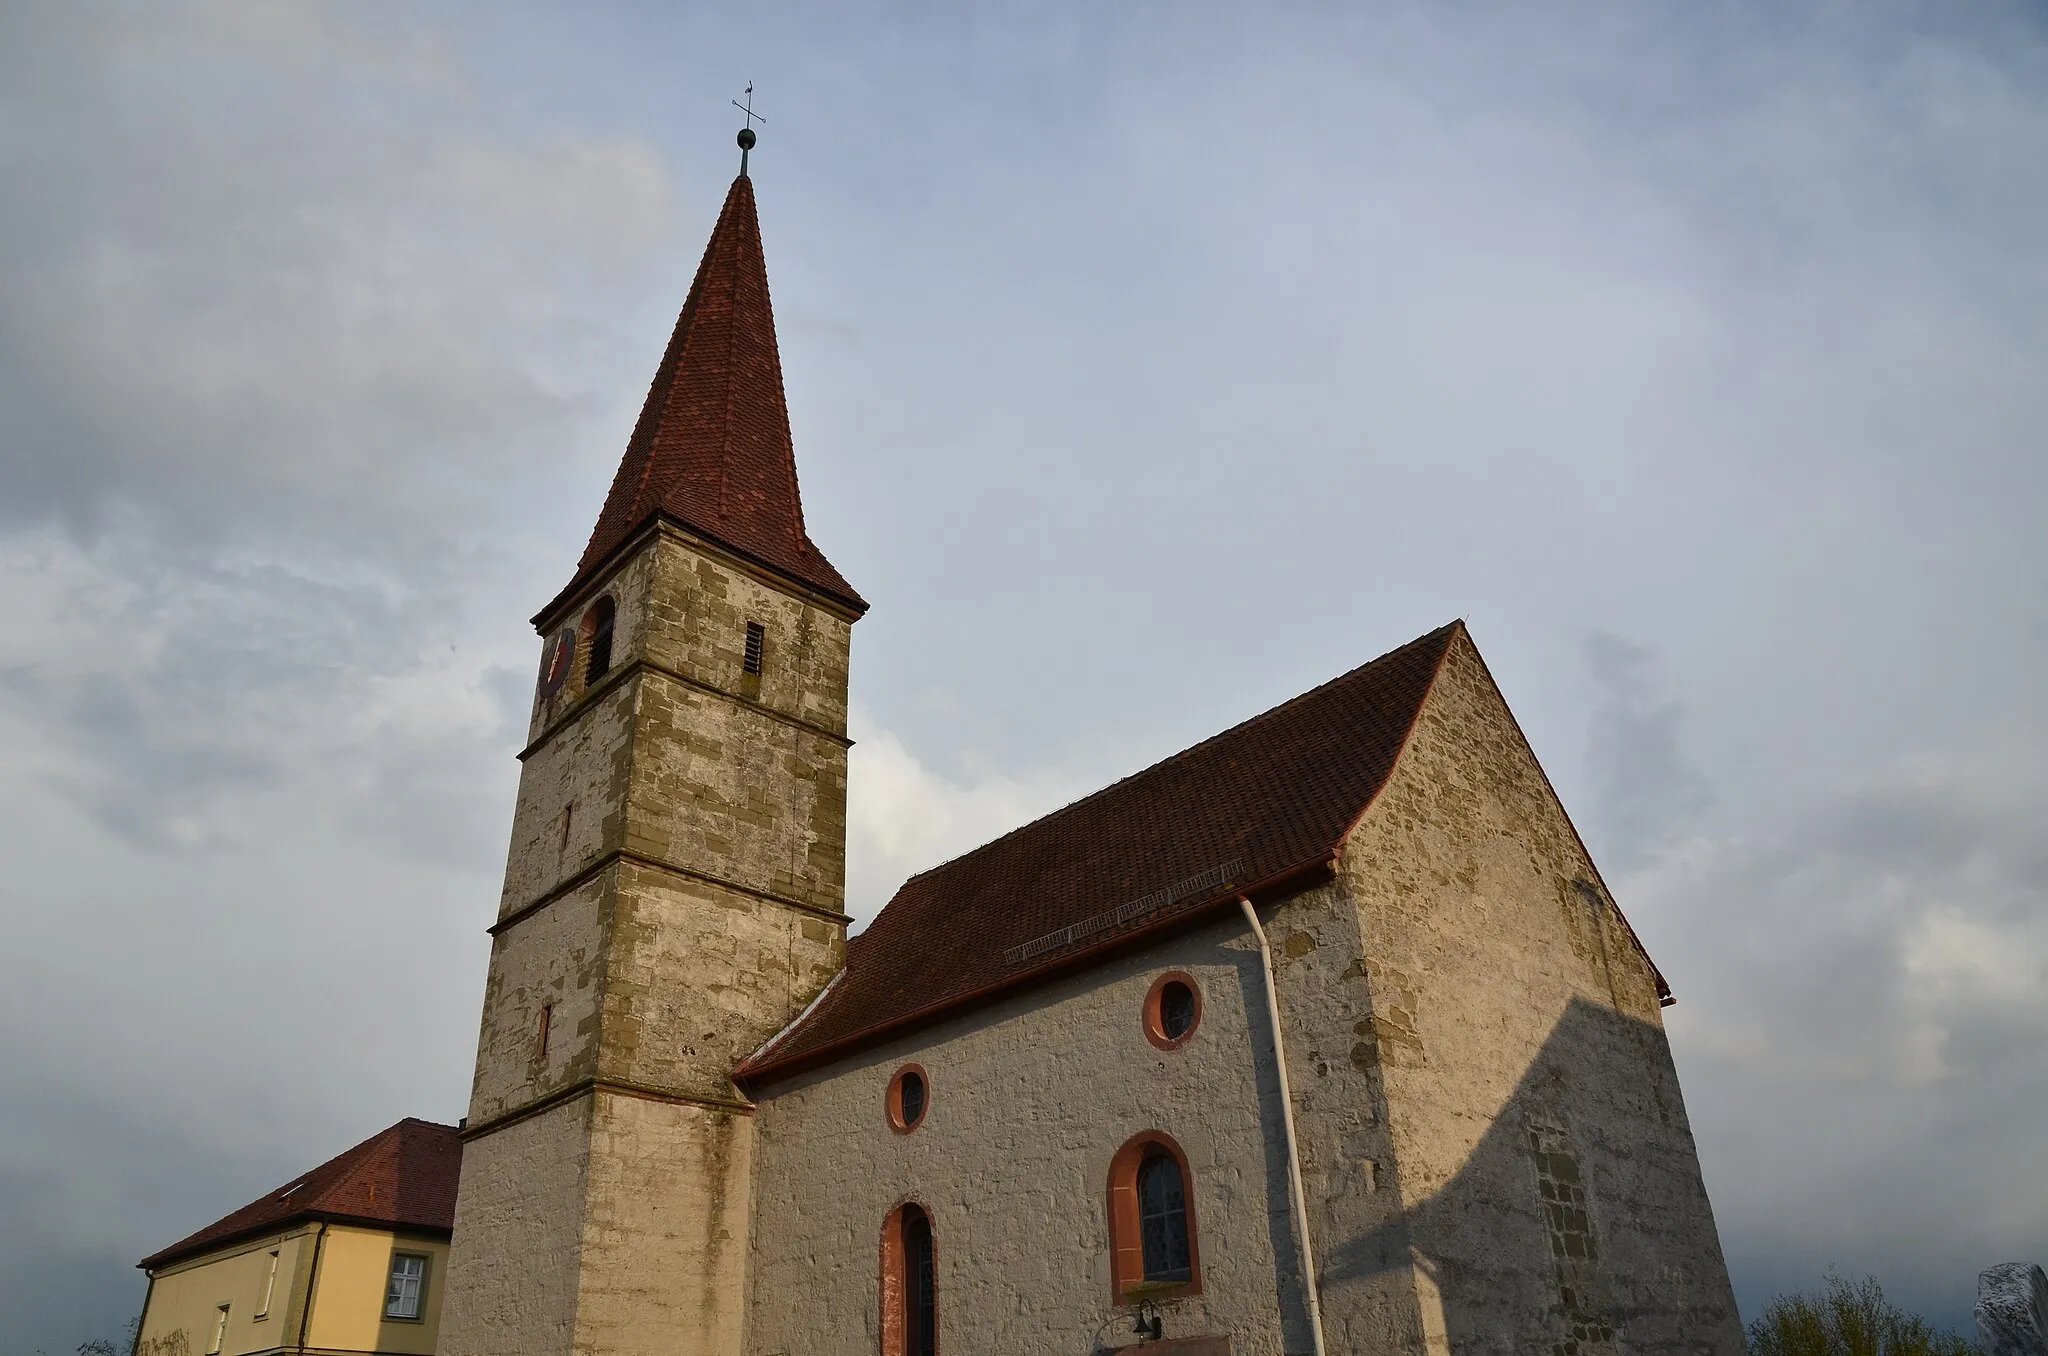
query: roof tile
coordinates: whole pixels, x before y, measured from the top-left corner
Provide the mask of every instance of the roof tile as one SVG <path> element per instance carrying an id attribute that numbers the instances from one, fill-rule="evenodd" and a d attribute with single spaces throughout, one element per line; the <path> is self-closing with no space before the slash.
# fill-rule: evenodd
<path id="1" fill-rule="evenodd" d="M 755 198 L 750 178 L 742 174 L 731 187 L 574 580 L 549 607 L 558 606 L 652 518 L 663 515 L 862 612 L 868 606 L 808 538 L 804 523 Z"/>
<path id="2" fill-rule="evenodd" d="M 973 1000 L 1058 970 L 1080 952 L 1189 913 L 1330 857 L 1388 778 L 1460 623 L 1451 623 L 1311 691 L 905 883 L 868 929 L 851 941 L 840 978 L 813 1008 L 740 1069 L 740 1076 L 756 1082 Z"/>
<path id="3" fill-rule="evenodd" d="M 462 1151 L 457 1128 L 409 1117 L 182 1240 L 140 1261 L 139 1267 L 150 1270 L 238 1239 L 280 1228 L 305 1219 L 332 1218 L 439 1232 L 451 1232 Z"/>

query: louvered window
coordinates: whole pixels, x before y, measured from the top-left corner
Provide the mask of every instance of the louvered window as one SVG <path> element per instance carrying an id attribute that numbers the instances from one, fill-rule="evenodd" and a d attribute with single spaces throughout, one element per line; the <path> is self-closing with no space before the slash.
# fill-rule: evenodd
<path id="1" fill-rule="evenodd" d="M 588 656 L 585 679 L 586 684 L 594 683 L 608 671 L 611 665 L 613 637 L 616 617 L 616 605 L 609 595 L 599 598 L 584 619 L 583 628 L 585 635 L 584 643 Z"/>

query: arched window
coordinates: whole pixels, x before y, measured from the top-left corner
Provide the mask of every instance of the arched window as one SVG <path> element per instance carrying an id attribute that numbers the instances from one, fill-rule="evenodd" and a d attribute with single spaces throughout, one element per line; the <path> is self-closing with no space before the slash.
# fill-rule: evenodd
<path id="1" fill-rule="evenodd" d="M 583 643 L 588 655 L 585 678 L 586 685 L 594 683 L 610 669 L 616 606 L 610 595 L 604 595 L 586 612 L 582 623 Z"/>
<path id="2" fill-rule="evenodd" d="M 1153 1130 L 1134 1137 L 1119 1150 L 1111 1162 L 1108 1198 L 1112 1282 L 1115 1301 L 1122 1304 L 1157 1292 L 1194 1293 L 1200 1290 L 1199 1254 L 1192 1178 L 1184 1152 L 1171 1137 Z"/>
<path id="3" fill-rule="evenodd" d="M 915 1205 L 905 1208 L 903 1224 L 906 1277 L 906 1356 L 936 1356 L 937 1344 L 933 1233 L 928 1215 Z"/>
<path id="4" fill-rule="evenodd" d="M 908 1201 L 891 1211 L 884 1224 L 881 1250 L 882 1356 L 937 1356 L 935 1243 L 930 1216 L 920 1205 Z"/>
<path id="5" fill-rule="evenodd" d="M 1137 1174 L 1143 1275 L 1148 1282 L 1184 1282 L 1191 1274 L 1184 1179 L 1177 1161 L 1161 1150 L 1145 1157 Z"/>

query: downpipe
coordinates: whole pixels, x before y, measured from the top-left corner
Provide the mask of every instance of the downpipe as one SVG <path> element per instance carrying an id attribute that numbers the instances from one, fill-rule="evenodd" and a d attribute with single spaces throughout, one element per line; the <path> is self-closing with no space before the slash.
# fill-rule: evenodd
<path id="1" fill-rule="evenodd" d="M 1309 1231 L 1308 1210 L 1300 1169 L 1300 1159 L 1275 978 L 1267 937 L 1249 896 L 1240 895 L 1239 903 L 1256 940 L 1262 965 L 1270 1028 L 1275 1052 L 1291 1197 L 1297 1236 L 1299 1240 L 1305 1292 L 1315 1356 L 1326 1356 L 1319 1290 Z"/>

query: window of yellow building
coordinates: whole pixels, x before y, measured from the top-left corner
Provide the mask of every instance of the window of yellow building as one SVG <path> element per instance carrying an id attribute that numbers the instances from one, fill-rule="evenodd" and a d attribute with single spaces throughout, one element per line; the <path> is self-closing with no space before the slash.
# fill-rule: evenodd
<path id="1" fill-rule="evenodd" d="M 266 1317 L 272 1301 L 280 1257 L 280 1250 L 273 1250 L 268 1253 L 266 1276 L 260 1301 L 252 1316 L 255 1319 L 262 1319 Z"/>
<path id="2" fill-rule="evenodd" d="M 385 1313 L 387 1319 L 419 1320 L 422 1315 L 422 1306 L 427 1259 L 424 1255 L 399 1253 L 393 1256 Z"/>

